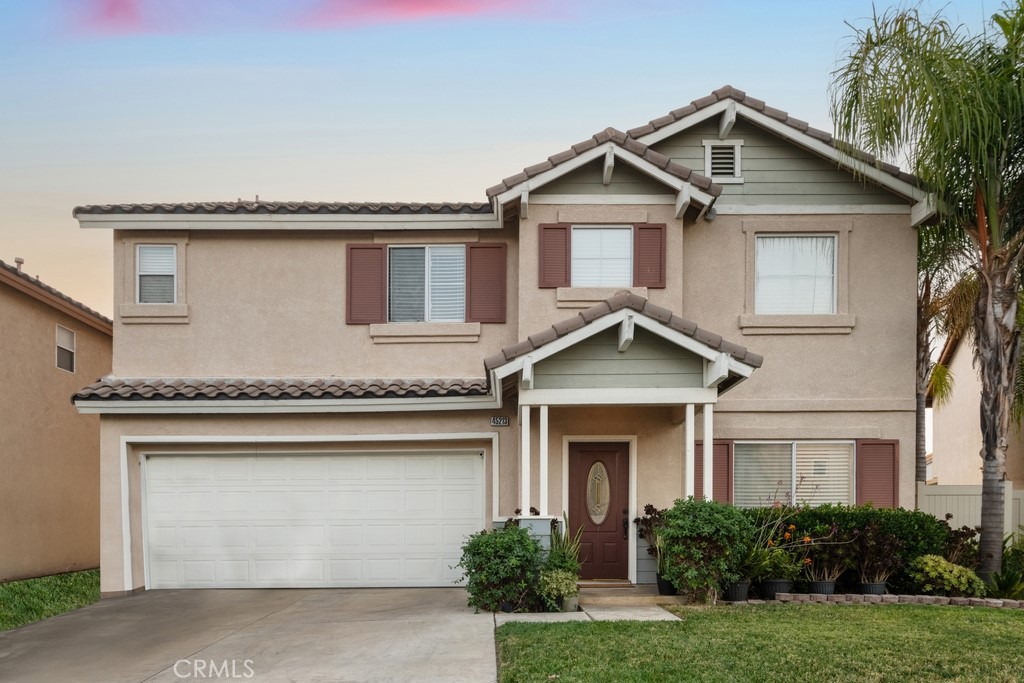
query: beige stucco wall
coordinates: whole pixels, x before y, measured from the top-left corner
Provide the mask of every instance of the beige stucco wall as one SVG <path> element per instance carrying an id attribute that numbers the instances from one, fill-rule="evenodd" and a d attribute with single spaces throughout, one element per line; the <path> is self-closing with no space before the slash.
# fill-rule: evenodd
<path id="1" fill-rule="evenodd" d="M 982 481 L 980 450 L 982 441 L 979 417 L 981 381 L 973 362 L 973 350 L 969 342 L 965 341 L 959 344 L 949 363 L 949 369 L 953 379 L 953 391 L 948 402 L 934 404 L 932 417 L 933 447 L 932 476 L 937 479 L 937 484 L 962 485 L 980 485 Z M 1012 427 L 1008 436 L 1007 463 L 1007 478 L 1014 483 L 1014 488 L 1024 488 L 1024 446 L 1019 428 Z"/>
<path id="2" fill-rule="evenodd" d="M 51 574 L 94 567 L 99 565 L 99 416 L 78 414 L 70 401 L 72 393 L 111 371 L 111 337 L 34 298 L 0 283 L 0 456 L 0 581 Z M 56 327 L 58 323 L 76 333 L 75 373 L 56 368 Z"/>

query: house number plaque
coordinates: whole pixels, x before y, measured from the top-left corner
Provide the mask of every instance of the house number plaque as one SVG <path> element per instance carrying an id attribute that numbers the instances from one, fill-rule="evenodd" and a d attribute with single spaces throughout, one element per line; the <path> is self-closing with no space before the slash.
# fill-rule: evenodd
<path id="1" fill-rule="evenodd" d="M 505 427 L 509 426 L 509 416 L 492 416 L 490 419 L 490 425 L 493 427 Z"/>

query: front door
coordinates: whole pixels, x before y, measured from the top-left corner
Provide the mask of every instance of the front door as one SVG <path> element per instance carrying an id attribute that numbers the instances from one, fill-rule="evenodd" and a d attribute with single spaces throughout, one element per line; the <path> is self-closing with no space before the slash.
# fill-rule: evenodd
<path id="1" fill-rule="evenodd" d="M 580 558 L 581 562 L 581 579 L 628 579 L 629 483 L 629 447 L 628 443 L 572 442 L 569 448 L 569 524 L 573 535 L 582 526 Z"/>

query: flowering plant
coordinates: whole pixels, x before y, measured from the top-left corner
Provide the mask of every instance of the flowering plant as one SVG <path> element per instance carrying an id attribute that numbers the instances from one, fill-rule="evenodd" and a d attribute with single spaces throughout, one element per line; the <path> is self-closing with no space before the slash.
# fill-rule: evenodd
<path id="1" fill-rule="evenodd" d="M 818 540 L 812 539 L 810 535 L 804 537 L 803 569 L 806 577 L 812 581 L 836 581 L 846 570 L 855 566 L 857 558 L 857 547 L 855 543 L 860 532 L 854 530 L 840 529 L 834 522 L 831 527 L 816 527 L 813 531 Z"/>

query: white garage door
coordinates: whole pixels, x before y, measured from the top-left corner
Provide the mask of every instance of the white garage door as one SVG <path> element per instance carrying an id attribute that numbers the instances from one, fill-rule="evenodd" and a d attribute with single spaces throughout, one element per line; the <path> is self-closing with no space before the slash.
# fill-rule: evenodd
<path id="1" fill-rule="evenodd" d="M 272 587 L 451 586 L 461 573 L 451 567 L 459 561 L 463 539 L 484 526 L 484 458 L 479 454 L 430 454 L 202 455 L 149 456 L 146 463 L 146 539 L 150 588 Z"/>

